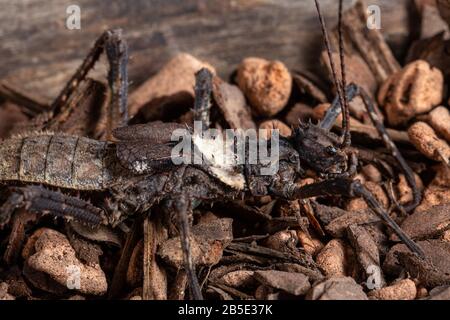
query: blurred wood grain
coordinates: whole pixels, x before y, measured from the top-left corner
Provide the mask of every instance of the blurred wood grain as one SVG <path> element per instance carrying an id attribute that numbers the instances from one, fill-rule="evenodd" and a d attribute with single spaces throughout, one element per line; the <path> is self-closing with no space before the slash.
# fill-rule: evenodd
<path id="1" fill-rule="evenodd" d="M 48 101 L 53 98 L 80 63 L 97 36 L 107 28 L 122 28 L 130 47 L 131 59 L 129 67 L 131 86 L 137 85 L 154 73 L 165 62 L 176 53 L 184 50 L 214 65 L 222 76 L 226 78 L 243 57 L 256 56 L 281 60 L 291 68 L 317 71 L 321 44 L 320 32 L 313 0 L 127 0 L 14 0 L 0 0 L 0 79 L 5 80 Z M 401 49 L 408 37 L 408 18 L 407 14 L 408 0 L 374 0 L 369 3 L 380 5 L 383 33 L 388 40 Z M 81 7 L 81 30 L 66 29 L 66 7 L 76 4 Z M 322 0 L 321 4 L 329 27 L 336 23 L 337 0 Z M 103 62 L 93 74 L 104 78 L 106 66 Z M 347 0 L 346 8 L 355 1 Z"/>

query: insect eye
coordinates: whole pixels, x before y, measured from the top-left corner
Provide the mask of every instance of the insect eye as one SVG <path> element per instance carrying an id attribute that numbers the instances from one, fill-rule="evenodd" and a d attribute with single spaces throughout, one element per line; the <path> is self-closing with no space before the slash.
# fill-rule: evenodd
<path id="1" fill-rule="evenodd" d="M 289 155 L 289 161 L 292 163 L 297 163 L 298 161 L 298 156 L 294 153 L 293 153 Z"/>
<path id="2" fill-rule="evenodd" d="M 329 147 L 326 147 L 326 150 L 329 155 L 336 155 L 337 151 L 335 147 L 331 146 L 327 146 Z"/>

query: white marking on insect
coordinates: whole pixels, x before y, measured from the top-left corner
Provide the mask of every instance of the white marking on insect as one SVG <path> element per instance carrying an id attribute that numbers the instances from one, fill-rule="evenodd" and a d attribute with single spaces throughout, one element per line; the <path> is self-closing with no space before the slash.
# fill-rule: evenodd
<path id="1" fill-rule="evenodd" d="M 144 173 L 148 168 L 148 164 L 144 161 L 134 161 L 132 165 L 134 170 L 139 173 Z"/>
<path id="2" fill-rule="evenodd" d="M 202 137 L 199 135 L 193 134 L 193 141 L 195 146 L 205 162 L 209 165 L 208 168 L 211 174 L 226 184 L 236 189 L 241 190 L 245 189 L 245 177 L 240 171 L 237 166 L 237 157 L 233 149 L 235 144 L 225 142 L 221 136 L 213 137 Z"/>

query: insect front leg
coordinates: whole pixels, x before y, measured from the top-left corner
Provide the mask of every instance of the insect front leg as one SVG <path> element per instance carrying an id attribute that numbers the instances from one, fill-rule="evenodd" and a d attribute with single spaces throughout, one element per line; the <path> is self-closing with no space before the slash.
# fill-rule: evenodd
<path id="1" fill-rule="evenodd" d="M 36 213 L 47 213 L 58 216 L 75 219 L 86 223 L 95 226 L 106 222 L 104 215 L 102 210 L 94 206 L 88 202 L 73 196 L 66 195 L 60 192 L 52 191 L 40 186 L 32 186 L 13 188 L 12 192 L 7 200 L 0 208 L 0 228 L 8 223 L 15 209 L 21 207 Z"/>
<path id="2" fill-rule="evenodd" d="M 322 174 L 324 173 L 319 173 L 319 176 L 325 179 L 344 178 L 348 178 L 352 177 L 356 174 L 358 162 L 358 159 L 355 152 L 351 151 L 349 151 L 348 156 L 349 156 L 349 160 L 347 164 L 347 168 L 344 172 L 340 173 L 328 173 Z"/>
<path id="3" fill-rule="evenodd" d="M 423 258 L 425 257 L 423 250 L 411 239 L 389 215 L 383 208 L 370 191 L 365 188 L 360 182 L 359 180 L 354 180 L 343 178 L 335 178 L 337 179 L 325 180 L 320 182 L 307 185 L 300 187 L 295 184 L 288 185 L 284 188 L 282 196 L 288 199 L 302 199 L 319 196 L 334 196 L 338 195 L 350 197 L 362 197 L 368 205 L 397 235 L 410 250 Z"/>
<path id="4" fill-rule="evenodd" d="M 357 96 L 361 97 L 368 114 L 373 124 L 377 130 L 386 147 L 397 161 L 401 168 L 409 185 L 410 185 L 413 191 L 413 201 L 404 207 L 405 211 L 410 212 L 420 203 L 422 196 L 420 191 L 417 187 L 415 178 L 413 172 L 390 137 L 385 127 L 377 113 L 371 98 L 363 88 L 351 83 L 346 87 L 346 96 L 348 101 L 350 101 Z M 330 130 L 335 122 L 337 118 L 342 111 L 339 99 L 336 97 L 319 125 L 322 129 Z M 346 171 L 343 177 L 349 176 Z M 353 168 L 351 164 L 348 171 Z"/>
<path id="5" fill-rule="evenodd" d="M 319 126 L 320 128 L 330 131 L 342 111 L 339 96 L 336 96 L 331 104 L 322 120 L 320 121 Z M 347 101 L 352 101 L 359 93 L 359 87 L 352 83 L 347 86 L 345 92 Z"/>
<path id="6" fill-rule="evenodd" d="M 166 205 L 166 209 L 170 209 L 177 214 L 179 230 L 180 234 L 181 246 L 185 268 L 189 281 L 192 294 L 195 300 L 203 300 L 201 290 L 195 269 L 195 265 L 194 265 L 191 252 L 190 239 L 189 237 L 190 233 L 190 226 L 188 218 L 188 214 L 192 209 L 192 207 L 188 197 L 185 193 L 171 198 L 167 201 Z"/>

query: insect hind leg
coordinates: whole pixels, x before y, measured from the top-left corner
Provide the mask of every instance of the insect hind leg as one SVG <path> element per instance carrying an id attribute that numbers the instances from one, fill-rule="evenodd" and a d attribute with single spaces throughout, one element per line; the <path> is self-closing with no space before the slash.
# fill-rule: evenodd
<path id="1" fill-rule="evenodd" d="M 112 130 L 118 127 L 126 125 L 128 121 L 128 107 L 127 103 L 128 91 L 128 73 L 127 69 L 128 57 L 128 48 L 127 44 L 123 38 L 121 29 L 106 31 L 105 49 L 110 67 L 108 75 L 108 81 L 111 92 L 111 101 L 108 112 L 107 121 L 107 137 L 111 139 Z"/>
<path id="2" fill-rule="evenodd" d="M 128 56 L 128 48 L 126 42 L 123 38 L 121 29 L 115 30 L 107 30 L 97 39 L 94 45 L 82 63 L 64 87 L 58 96 L 51 105 L 51 109 L 54 115 L 61 113 L 67 102 L 77 89 L 82 81 L 84 81 L 87 75 L 99 59 L 102 53 L 105 51 L 109 62 L 108 83 L 110 88 L 111 94 L 110 104 L 107 113 L 107 129 L 106 136 L 111 138 L 111 132 L 114 128 L 125 125 L 128 120 L 128 108 L 127 104 L 128 88 L 128 74 L 127 70 Z"/>
<path id="3" fill-rule="evenodd" d="M 212 92 L 212 80 L 213 76 L 211 72 L 206 68 L 201 68 L 195 75 L 196 80 L 195 85 L 195 90 L 194 115 L 194 121 L 200 121 L 202 126 L 202 130 L 208 129 L 210 125 L 211 94 Z"/>
<path id="4" fill-rule="evenodd" d="M 24 198 L 22 194 L 18 193 L 12 193 L 0 208 L 0 230 L 4 226 L 9 223 L 10 219 L 16 208 L 20 207 L 24 202 Z"/>
<path id="5" fill-rule="evenodd" d="M 0 208 L 0 228 L 8 223 L 15 209 L 22 207 L 33 212 L 40 214 L 50 214 L 80 221 L 94 226 L 107 222 L 101 209 L 96 207 L 84 200 L 55 191 L 49 190 L 41 186 L 36 186 L 32 185 L 27 187 L 13 188 L 12 192 L 7 200 Z"/>
<path id="6" fill-rule="evenodd" d="M 179 230 L 180 232 L 181 247 L 183 255 L 184 264 L 184 268 L 187 274 L 193 298 L 196 300 L 203 300 L 201 289 L 195 270 L 195 266 L 193 260 L 191 252 L 190 237 L 190 226 L 188 218 L 188 214 L 191 210 L 191 205 L 187 195 L 183 194 L 172 198 L 167 201 L 165 210 L 171 209 L 177 214 Z"/>
<path id="7" fill-rule="evenodd" d="M 296 184 L 288 185 L 285 188 L 281 193 L 284 198 L 291 199 L 304 199 L 319 196 L 334 196 L 338 195 L 350 197 L 362 197 L 371 209 L 382 219 L 384 223 L 391 227 L 396 234 L 409 249 L 420 257 L 424 258 L 425 256 L 424 252 L 401 228 L 389 215 L 383 208 L 370 191 L 365 188 L 358 180 L 353 180 L 346 178 L 337 178 L 335 179 L 327 180 L 303 186 L 297 186 Z"/>

